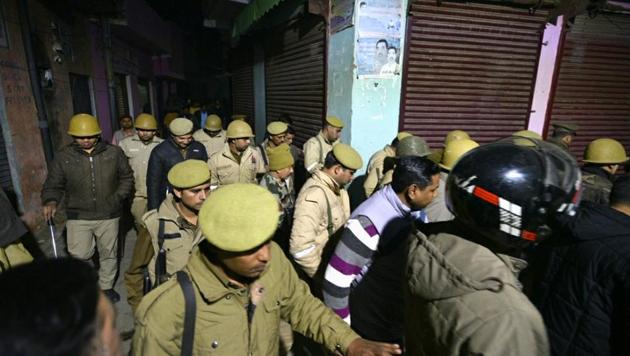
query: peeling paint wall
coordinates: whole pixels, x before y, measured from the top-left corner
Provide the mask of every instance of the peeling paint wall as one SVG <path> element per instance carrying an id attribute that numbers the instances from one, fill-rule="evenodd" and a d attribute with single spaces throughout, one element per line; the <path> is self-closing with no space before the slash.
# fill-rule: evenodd
<path id="1" fill-rule="evenodd" d="M 342 31 L 334 34 L 329 37 L 328 49 L 327 98 L 327 115 L 333 115 L 338 117 L 343 120 L 346 125 L 342 132 L 341 141 L 347 143 L 351 143 L 352 113 L 352 93 L 354 70 L 354 40 L 355 34 L 354 27 L 350 27 Z"/>

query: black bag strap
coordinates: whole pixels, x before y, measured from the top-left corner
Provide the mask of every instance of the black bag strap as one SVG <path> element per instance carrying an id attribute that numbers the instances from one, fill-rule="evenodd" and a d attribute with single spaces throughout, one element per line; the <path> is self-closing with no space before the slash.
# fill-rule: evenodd
<path id="1" fill-rule="evenodd" d="M 155 270 L 155 276 L 154 287 L 156 287 L 160 284 L 160 280 L 166 269 L 165 262 L 165 251 L 163 251 L 164 237 L 164 227 L 165 223 L 163 219 L 158 219 L 158 234 L 157 238 L 158 244 L 158 252 L 156 257 Z"/>
<path id="2" fill-rule="evenodd" d="M 265 148 L 264 148 L 262 143 L 258 145 L 258 147 L 260 151 L 261 155 L 263 159 L 264 165 L 267 166 L 269 165 L 267 154 Z"/>
<path id="3" fill-rule="evenodd" d="M 185 304 L 184 326 L 181 347 L 181 356 L 193 356 L 193 349 L 195 328 L 196 306 L 196 301 L 193 286 L 188 274 L 181 270 L 176 272 L 178 284 L 180 285 L 184 296 Z"/>
<path id="4" fill-rule="evenodd" d="M 164 233 L 165 223 L 163 219 L 159 219 L 158 232 L 158 248 L 161 249 L 163 245 L 164 241 Z"/>

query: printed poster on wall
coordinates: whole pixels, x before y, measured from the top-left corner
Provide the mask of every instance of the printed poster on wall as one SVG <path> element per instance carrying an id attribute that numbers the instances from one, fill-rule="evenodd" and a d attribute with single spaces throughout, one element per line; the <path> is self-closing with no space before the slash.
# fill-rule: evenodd
<path id="1" fill-rule="evenodd" d="M 352 26 L 352 20 L 354 12 L 354 0 L 331 0 L 331 16 L 330 25 L 331 33 L 335 33 L 340 31 L 348 27 Z"/>
<path id="2" fill-rule="evenodd" d="M 400 74 L 400 49 L 402 25 L 402 0 L 357 0 L 356 27 L 358 33 L 356 49 L 357 71 L 359 78 L 391 78 Z"/>

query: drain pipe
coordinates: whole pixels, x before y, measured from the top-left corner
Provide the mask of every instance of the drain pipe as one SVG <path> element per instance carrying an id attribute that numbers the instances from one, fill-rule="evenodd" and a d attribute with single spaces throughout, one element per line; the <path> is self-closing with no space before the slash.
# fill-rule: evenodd
<path id="1" fill-rule="evenodd" d="M 44 102 L 40 79 L 35 62 L 34 53 L 32 45 L 32 33 L 27 0 L 21 0 L 17 2 L 24 48 L 29 72 L 30 83 L 35 101 L 38 123 L 42 140 L 45 158 L 47 165 L 51 163 L 54 155 L 54 151 L 51 138 L 45 104 Z"/>
<path id="2" fill-rule="evenodd" d="M 105 63 L 106 67 L 106 73 L 109 97 L 110 119 L 112 130 L 112 134 L 114 133 L 118 125 L 116 104 L 116 100 L 114 78 L 112 60 L 112 46 L 111 25 L 109 20 L 105 17 L 101 17 L 102 31 L 103 35 Z"/>

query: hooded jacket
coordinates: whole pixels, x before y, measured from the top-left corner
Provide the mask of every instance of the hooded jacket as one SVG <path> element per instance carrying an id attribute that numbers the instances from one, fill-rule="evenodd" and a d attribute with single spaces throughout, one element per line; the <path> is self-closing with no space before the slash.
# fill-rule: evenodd
<path id="1" fill-rule="evenodd" d="M 532 301 L 540 310 L 548 329 L 553 355 L 589 356 L 606 355 L 627 355 L 630 351 L 630 217 L 609 207 L 588 202 L 583 202 L 575 218 L 564 224 L 565 229 L 559 237 L 538 249 L 535 259 L 542 268 L 542 273 L 535 273 L 531 280 L 540 281 L 532 286 Z"/>
<path id="2" fill-rule="evenodd" d="M 454 235 L 451 223 L 427 224 L 423 229 L 427 235 L 417 231 L 411 236 L 407 270 L 408 275 L 406 340 L 409 355 L 495 355 L 499 356 L 520 355 L 549 355 L 547 336 L 541 316 L 522 292 L 517 275 L 527 265 L 524 261 L 505 255 L 494 253 L 485 247 Z"/>

